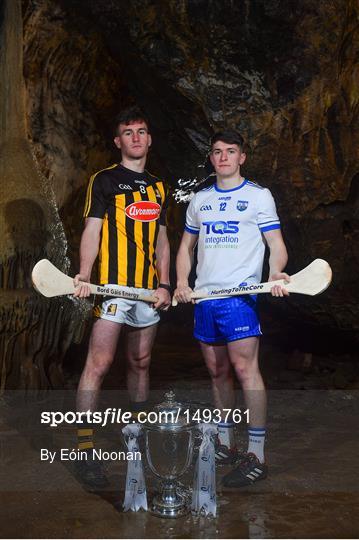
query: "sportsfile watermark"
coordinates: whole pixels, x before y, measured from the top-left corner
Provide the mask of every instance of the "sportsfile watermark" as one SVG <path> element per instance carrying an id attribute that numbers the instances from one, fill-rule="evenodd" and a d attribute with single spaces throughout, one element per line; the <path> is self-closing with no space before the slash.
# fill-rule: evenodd
<path id="1" fill-rule="evenodd" d="M 86 467 L 86 459 L 102 459 L 109 468 L 109 475 L 124 474 L 126 463 L 131 460 L 122 429 L 133 426 L 137 418 L 130 415 L 127 389 L 103 390 L 100 402 L 88 426 L 93 429 L 94 450 L 79 455 L 78 440 L 78 428 L 86 428 L 87 417 L 83 416 L 84 424 L 76 425 L 76 390 L 52 390 L 39 397 L 39 392 L 7 391 L 0 401 L 0 414 L 2 422 L 0 441 L 0 483 L 2 491 L 12 493 L 62 492 L 67 495 L 78 485 L 73 482 L 74 466 L 78 462 Z M 334 501 L 339 492 L 345 496 L 355 493 L 357 498 L 359 486 L 351 464 L 356 463 L 357 451 L 353 437 L 357 430 L 357 422 L 359 411 L 359 390 L 353 389 L 340 390 L 291 388 L 268 390 L 268 408 L 267 433 L 265 447 L 270 465 L 276 473 L 276 481 L 262 484 L 269 492 L 281 494 L 285 492 L 303 495 L 332 494 Z M 179 420 L 179 425 L 193 418 L 195 422 L 202 423 L 219 420 L 213 401 L 210 384 L 188 388 L 184 386 L 175 388 L 176 400 L 185 416 Z M 227 417 L 227 422 L 235 422 L 234 437 L 238 450 L 246 450 L 248 442 L 246 405 L 242 394 L 238 394 L 238 403 Z M 148 411 L 159 412 L 155 407 L 163 402 L 166 388 L 159 388 L 151 391 Z M 153 414 L 141 413 L 137 423 L 145 434 L 145 421 L 153 422 L 160 420 Z M 343 467 L 343 443 L 348 460 L 348 467 Z M 201 439 L 195 429 L 196 449 Z M 288 481 L 288 469 L 290 465 L 294 472 Z M 341 470 L 334 480 L 332 470 Z M 128 415 L 121 418 L 120 407 Z M 160 421 L 164 423 L 170 419 L 163 416 Z M 250 408 L 248 420 L 253 421 Z M 241 418 L 234 413 L 240 410 Z M 256 399 L 256 392 L 249 401 Z M 321 372 L 317 380 L 324 378 Z M 144 453 L 141 460 L 146 463 Z M 329 459 L 331 468 L 326 467 Z"/>
<path id="2" fill-rule="evenodd" d="M 46 424 L 53 428 L 63 424 L 92 424 L 104 427 L 109 424 L 130 424 L 134 423 L 145 424 L 177 424 L 182 417 L 188 423 L 231 423 L 238 424 L 243 422 L 248 424 L 250 419 L 249 409 L 242 410 L 240 409 L 208 409 L 210 408 L 199 409 L 179 408 L 175 411 L 143 411 L 139 412 L 134 416 L 131 412 L 118 408 L 108 408 L 103 411 L 92 411 L 81 412 L 69 411 L 65 412 L 57 411 L 42 411 L 40 419 L 41 424 Z"/>

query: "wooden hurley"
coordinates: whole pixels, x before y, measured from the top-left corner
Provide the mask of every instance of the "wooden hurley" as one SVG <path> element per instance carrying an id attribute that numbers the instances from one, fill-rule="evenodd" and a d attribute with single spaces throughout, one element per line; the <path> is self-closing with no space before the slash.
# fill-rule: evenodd
<path id="1" fill-rule="evenodd" d="M 57 268 L 47 259 L 41 259 L 34 267 L 32 273 L 32 282 L 34 287 L 38 292 L 47 297 L 53 297 L 65 295 L 72 295 L 76 290 L 72 278 L 63 273 Z M 150 303 L 157 303 L 157 297 L 128 291 L 118 286 L 103 286 L 82 282 L 90 288 L 92 294 L 105 295 L 133 300 L 139 300 Z"/>
<path id="2" fill-rule="evenodd" d="M 276 285 L 280 285 L 285 288 L 288 292 L 313 296 L 319 294 L 328 288 L 332 279 L 332 271 L 328 263 L 322 259 L 316 259 L 302 270 L 290 277 L 290 282 L 285 281 L 284 279 L 245 286 L 240 286 L 227 289 L 219 289 L 212 291 L 199 290 L 191 293 L 191 299 L 219 298 L 252 294 L 270 293 L 272 287 Z M 176 306 L 178 303 L 174 297 L 171 305 Z"/>
<path id="3" fill-rule="evenodd" d="M 332 271 L 328 263 L 322 259 L 316 259 L 301 271 L 291 276 L 290 282 L 279 280 L 225 289 L 210 291 L 199 290 L 191 293 L 191 299 L 219 298 L 252 294 L 270 293 L 272 286 L 279 285 L 285 288 L 288 292 L 313 296 L 321 293 L 330 285 L 332 278 Z M 72 278 L 59 270 L 47 259 L 41 259 L 34 267 L 32 273 L 32 281 L 36 290 L 46 297 L 53 297 L 72 294 L 76 291 Z M 88 286 L 93 294 L 104 295 L 153 303 L 157 302 L 157 297 L 130 292 L 118 286 L 101 286 L 88 283 L 83 283 Z M 176 306 L 178 302 L 174 297 L 171 305 Z"/>

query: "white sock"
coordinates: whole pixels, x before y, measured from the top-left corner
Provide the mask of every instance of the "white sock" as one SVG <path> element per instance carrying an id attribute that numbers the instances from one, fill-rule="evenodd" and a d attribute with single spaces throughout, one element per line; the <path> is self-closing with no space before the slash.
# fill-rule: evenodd
<path id="1" fill-rule="evenodd" d="M 248 441 L 248 453 L 254 453 L 262 464 L 265 460 L 264 457 L 264 448 L 265 436 L 266 432 L 265 428 L 249 428 L 248 431 L 249 440 Z"/>
<path id="2" fill-rule="evenodd" d="M 220 422 L 222 423 L 218 423 L 218 435 L 220 443 L 220 444 L 225 446 L 229 448 L 234 448 L 235 446 L 234 435 L 234 424 L 232 423 L 228 423 Z"/>

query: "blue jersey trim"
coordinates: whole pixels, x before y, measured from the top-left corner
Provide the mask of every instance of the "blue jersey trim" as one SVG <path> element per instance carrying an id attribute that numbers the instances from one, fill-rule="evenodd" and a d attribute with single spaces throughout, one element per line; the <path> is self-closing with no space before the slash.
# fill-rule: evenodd
<path id="1" fill-rule="evenodd" d="M 214 187 L 217 192 L 226 193 L 227 193 L 239 190 L 240 189 L 246 185 L 248 181 L 245 178 L 241 185 L 235 188 L 227 190 L 224 190 L 217 187 L 217 184 L 214 185 Z"/>
<path id="2" fill-rule="evenodd" d="M 258 223 L 259 227 L 260 226 L 272 223 L 277 223 L 280 221 L 277 219 L 273 219 L 275 220 L 269 220 L 265 222 Z"/>
<path id="3" fill-rule="evenodd" d="M 249 187 L 250 186 L 251 186 L 261 190 L 262 190 L 266 189 L 264 187 L 259 185 L 260 184 L 256 184 L 256 183 L 249 180 L 247 182 Z"/>
<path id="4" fill-rule="evenodd" d="M 199 230 L 200 229 L 196 230 L 189 228 L 186 224 L 185 228 L 185 232 L 186 231 L 192 234 L 199 234 Z"/>
<path id="5" fill-rule="evenodd" d="M 275 224 L 273 225 L 272 225 L 264 227 L 259 227 L 261 232 L 266 232 L 271 230 L 280 229 L 280 224 Z"/>

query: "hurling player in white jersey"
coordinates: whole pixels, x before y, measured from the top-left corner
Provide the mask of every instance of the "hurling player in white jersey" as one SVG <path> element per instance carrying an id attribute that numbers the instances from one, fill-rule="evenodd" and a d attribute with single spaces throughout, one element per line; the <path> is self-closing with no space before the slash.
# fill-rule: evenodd
<path id="1" fill-rule="evenodd" d="M 244 142 L 240 134 L 233 130 L 218 132 L 212 137 L 210 159 L 216 173 L 216 184 L 195 194 L 187 210 L 185 229 L 177 257 L 177 287 L 174 295 L 178 302 L 191 302 L 188 278 L 193 262 L 193 251 L 198 242 L 198 259 L 195 289 L 217 290 L 261 282 L 265 245 L 269 247 L 269 280 L 290 279 L 283 271 L 287 262 L 287 252 L 282 236 L 274 201 L 270 191 L 241 176 L 240 168 L 247 157 L 243 150 Z M 240 487 L 266 477 L 267 471 L 264 455 L 266 412 L 266 391 L 258 365 L 259 336 L 261 331 L 257 313 L 256 297 L 252 295 L 217 299 L 207 299 L 196 303 L 194 334 L 199 341 L 204 358 L 211 377 L 215 404 L 221 410 L 234 408 L 235 400 L 233 370 L 241 385 L 249 415 L 248 435 L 249 439 L 247 452 L 240 456 L 239 465 L 223 478 L 224 485 L 230 487 Z M 234 445 L 233 424 L 227 420 L 218 425 L 219 441 L 216 452 L 216 459 L 225 463 L 235 463 L 239 458 Z M 281 297 L 288 294 L 284 287 L 276 286 L 271 289 L 272 296 Z"/>

